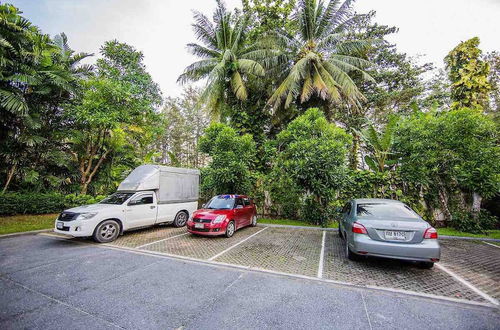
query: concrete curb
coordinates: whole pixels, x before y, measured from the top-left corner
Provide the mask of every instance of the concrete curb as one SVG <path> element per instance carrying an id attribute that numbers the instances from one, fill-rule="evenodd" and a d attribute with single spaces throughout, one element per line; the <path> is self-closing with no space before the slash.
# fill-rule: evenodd
<path id="1" fill-rule="evenodd" d="M 328 228 L 316 227 L 302 226 L 288 225 L 272 224 L 262 223 L 258 223 L 258 226 L 272 227 L 285 228 L 308 229 L 316 230 L 329 231 L 333 231 L 337 232 L 339 228 Z M 471 240 L 478 240 L 485 241 L 500 242 L 500 239 L 474 237 L 470 237 L 454 236 L 439 235 L 440 240 L 441 239 L 448 239 Z"/>
<path id="2" fill-rule="evenodd" d="M 37 233 L 51 232 L 54 230 L 52 229 L 43 229 L 41 230 L 36 230 L 32 231 L 20 232 L 13 233 L 0 235 L 0 238 L 4 238 L 17 236 L 32 235 L 39 234 Z"/>
<path id="3" fill-rule="evenodd" d="M 485 241 L 500 242 L 500 239 L 496 239 L 483 237 L 484 238 L 476 237 L 471 237 L 453 236 L 439 235 L 439 238 L 447 239 L 451 239 L 468 240 L 478 240 Z"/>

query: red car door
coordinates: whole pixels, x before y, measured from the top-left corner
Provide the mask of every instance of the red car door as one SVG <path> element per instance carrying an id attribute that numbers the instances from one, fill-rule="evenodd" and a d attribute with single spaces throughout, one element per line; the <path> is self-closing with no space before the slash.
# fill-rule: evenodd
<path id="1" fill-rule="evenodd" d="M 245 213 L 246 211 L 244 207 L 243 201 L 241 197 L 237 197 L 235 201 L 234 210 L 234 219 L 236 223 L 236 227 L 237 229 L 242 227 L 245 226 L 246 216 L 245 218 Z"/>
<path id="2" fill-rule="evenodd" d="M 243 199 L 245 214 L 245 224 L 243 225 L 247 226 L 251 224 L 253 215 L 254 215 L 254 208 L 251 202 L 250 198 L 247 197 L 243 198 Z"/>

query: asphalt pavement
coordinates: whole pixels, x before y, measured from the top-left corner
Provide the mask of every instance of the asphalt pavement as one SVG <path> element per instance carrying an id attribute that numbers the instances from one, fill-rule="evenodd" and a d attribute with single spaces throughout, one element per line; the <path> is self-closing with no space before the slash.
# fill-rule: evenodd
<path id="1" fill-rule="evenodd" d="M 221 329 L 250 328 L 295 329 L 313 328 L 320 329 L 498 329 L 500 325 L 500 311 L 495 308 L 341 285 L 191 261 L 114 249 L 38 235 L 0 238 L 0 329 L 7 329 L 109 329 L 113 328 L 142 329 Z"/>

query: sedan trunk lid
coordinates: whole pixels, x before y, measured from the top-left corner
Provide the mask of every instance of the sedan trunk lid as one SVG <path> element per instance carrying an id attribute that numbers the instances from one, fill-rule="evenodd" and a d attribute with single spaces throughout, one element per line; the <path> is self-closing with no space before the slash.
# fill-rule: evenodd
<path id="1" fill-rule="evenodd" d="M 421 219 L 417 218 L 389 218 L 385 219 L 363 218 L 358 218 L 357 222 L 363 225 L 367 230 L 369 237 L 374 240 L 391 242 L 410 243 L 418 243 L 422 242 L 425 231 L 429 226 L 428 223 Z"/>

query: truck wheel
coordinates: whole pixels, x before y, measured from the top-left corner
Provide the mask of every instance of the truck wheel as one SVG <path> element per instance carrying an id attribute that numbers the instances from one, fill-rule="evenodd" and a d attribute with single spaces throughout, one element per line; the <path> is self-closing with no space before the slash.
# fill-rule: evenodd
<path id="1" fill-rule="evenodd" d="M 234 221 L 230 221 L 227 226 L 226 228 L 225 237 L 229 238 L 232 237 L 235 231 L 235 225 Z"/>
<path id="2" fill-rule="evenodd" d="M 94 231 L 93 238 L 96 242 L 101 243 L 108 243 L 113 241 L 119 236 L 120 232 L 120 226 L 117 221 L 113 220 L 106 220 L 99 224 Z"/>
<path id="3" fill-rule="evenodd" d="M 181 211 L 179 212 L 178 212 L 173 223 L 175 227 L 182 227 L 186 225 L 188 219 L 188 215 L 185 211 Z"/>

